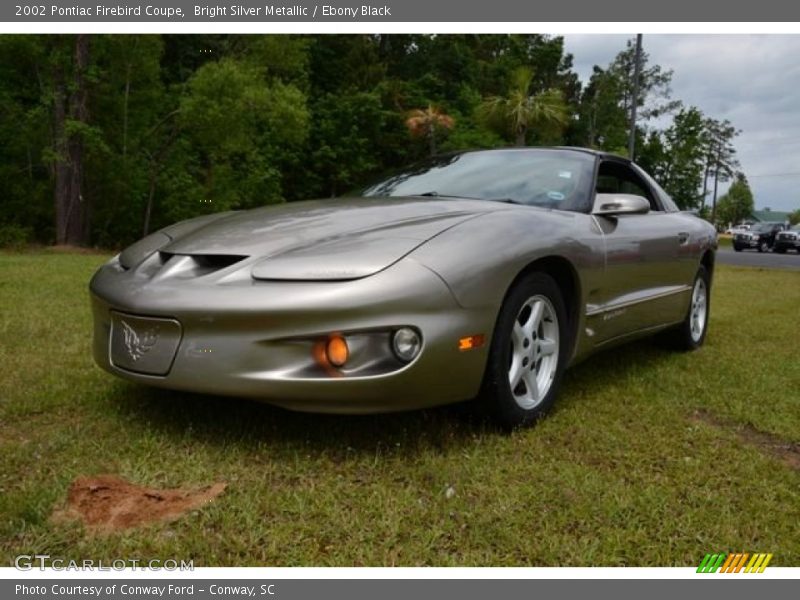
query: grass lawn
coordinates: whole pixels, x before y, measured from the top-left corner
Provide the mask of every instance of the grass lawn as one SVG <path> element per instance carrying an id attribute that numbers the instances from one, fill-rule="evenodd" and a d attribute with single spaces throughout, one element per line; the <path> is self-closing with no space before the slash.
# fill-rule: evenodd
<path id="1" fill-rule="evenodd" d="M 93 366 L 86 282 L 105 256 L 41 252 L 0 255 L 0 560 L 7 565 L 18 554 L 44 553 L 68 559 L 157 558 L 194 559 L 196 566 L 269 565 L 465 565 L 696 565 L 706 552 L 774 552 L 773 565 L 800 565 L 800 361 L 797 344 L 800 273 L 719 267 L 713 292 L 711 329 L 705 347 L 693 354 L 674 354 L 647 340 L 592 358 L 570 371 L 555 411 L 535 428 L 506 436 L 469 421 L 458 407 L 383 416 L 343 417 L 296 414 L 248 401 L 164 392 L 121 382 Z M 215 502 L 174 522 L 106 536 L 88 535 L 77 525 L 52 522 L 52 510 L 63 505 L 69 483 L 79 475 L 114 474 L 151 487 L 199 486 L 223 480 L 229 487 Z"/>

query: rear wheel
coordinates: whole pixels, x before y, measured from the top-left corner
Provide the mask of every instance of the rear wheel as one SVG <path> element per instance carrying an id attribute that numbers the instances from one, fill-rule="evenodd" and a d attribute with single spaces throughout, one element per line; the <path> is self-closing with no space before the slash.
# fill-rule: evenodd
<path id="1" fill-rule="evenodd" d="M 761 253 L 766 252 L 769 250 L 769 246 L 767 242 L 763 241 L 759 243 L 758 250 Z"/>
<path id="2" fill-rule="evenodd" d="M 734 251 L 737 252 L 741 252 L 742 250 L 743 249 L 739 246 L 735 244 L 733 246 Z"/>
<path id="3" fill-rule="evenodd" d="M 704 342 L 706 335 L 710 310 L 710 276 L 705 267 L 701 265 L 697 273 L 692 287 L 691 300 L 686 318 L 673 332 L 673 340 L 677 348 L 681 350 L 694 350 L 700 347 Z"/>
<path id="4" fill-rule="evenodd" d="M 502 426 L 509 429 L 532 424 L 546 413 L 556 398 L 567 356 L 567 316 L 562 294 L 554 279 L 543 273 L 534 273 L 526 276 L 515 285 L 506 297 L 496 324 L 479 401 L 485 413 Z"/>
<path id="5" fill-rule="evenodd" d="M 773 251 L 780 254 L 784 254 L 786 251 L 786 249 L 782 247 L 775 247 Z"/>

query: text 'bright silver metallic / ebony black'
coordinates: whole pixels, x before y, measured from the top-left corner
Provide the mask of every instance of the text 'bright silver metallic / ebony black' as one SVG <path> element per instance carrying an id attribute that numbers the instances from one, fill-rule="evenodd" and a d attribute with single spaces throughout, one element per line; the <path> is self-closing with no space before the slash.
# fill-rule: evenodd
<path id="1" fill-rule="evenodd" d="M 350 197 L 294 203 L 204 216 L 172 225 L 135 243 L 99 269 L 90 283 L 94 324 L 94 356 L 101 368 L 129 380 L 172 389 L 255 398 L 297 410 L 352 413 L 403 410 L 473 399 L 506 427 L 532 423 L 553 404 L 565 368 L 596 351 L 666 329 L 681 348 L 694 349 L 703 343 L 708 325 L 710 288 L 717 242 L 714 227 L 694 215 L 679 211 L 666 193 L 638 166 L 617 156 L 574 148 L 523 148 L 467 152 L 439 157 L 382 180 Z"/>

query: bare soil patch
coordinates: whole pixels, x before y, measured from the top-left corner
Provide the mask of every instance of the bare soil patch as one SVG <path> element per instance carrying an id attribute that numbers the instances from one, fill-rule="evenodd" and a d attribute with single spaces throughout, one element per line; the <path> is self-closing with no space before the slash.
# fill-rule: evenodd
<path id="1" fill-rule="evenodd" d="M 800 444 L 788 442 L 773 434 L 761 431 L 750 424 L 738 425 L 721 419 L 704 410 L 696 410 L 692 416 L 692 421 L 701 422 L 715 427 L 733 430 L 742 442 L 754 446 L 760 450 L 775 457 L 787 466 L 795 470 L 800 470 Z"/>
<path id="2" fill-rule="evenodd" d="M 174 489 L 157 489 L 136 485 L 114 475 L 101 475 L 93 477 L 80 476 L 71 484 L 68 493 L 66 506 L 53 514 L 55 520 L 66 521 L 80 520 L 89 531 L 100 533 L 109 533 L 155 523 L 175 520 L 192 510 L 200 508 L 211 502 L 224 491 L 226 484 L 220 482 L 197 489 L 180 488 Z"/>

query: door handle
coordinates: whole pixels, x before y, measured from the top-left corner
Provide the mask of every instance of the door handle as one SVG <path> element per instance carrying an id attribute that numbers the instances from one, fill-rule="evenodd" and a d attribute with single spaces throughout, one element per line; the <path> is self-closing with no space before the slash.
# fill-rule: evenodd
<path id="1" fill-rule="evenodd" d="M 685 232 L 682 232 L 678 233 L 678 240 L 680 244 L 680 245 L 684 245 L 688 243 L 689 239 L 689 233 Z"/>

